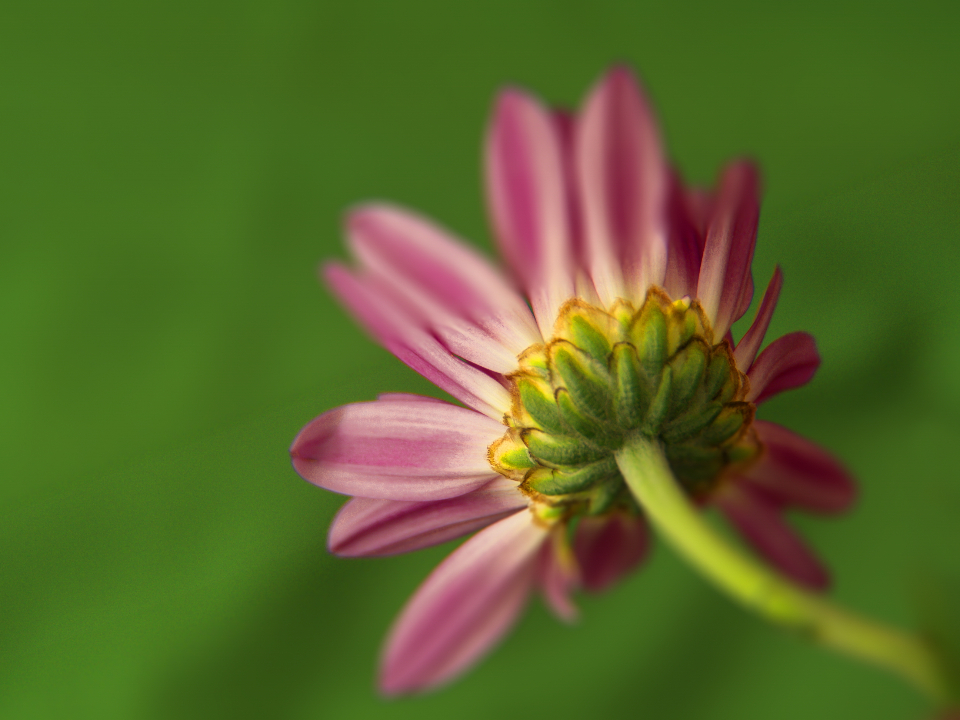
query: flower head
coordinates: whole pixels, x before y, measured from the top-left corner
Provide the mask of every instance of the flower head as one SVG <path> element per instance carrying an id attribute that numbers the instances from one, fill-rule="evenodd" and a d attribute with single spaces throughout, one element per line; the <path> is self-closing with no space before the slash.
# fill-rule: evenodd
<path id="1" fill-rule="evenodd" d="M 776 269 L 748 331 L 735 343 L 729 328 L 750 307 L 754 287 L 750 271 L 759 215 L 759 181 L 754 166 L 741 160 L 725 168 L 713 193 L 686 189 L 666 161 L 651 110 L 629 71 L 616 67 L 600 80 L 575 116 L 552 111 L 521 90 L 507 90 L 498 97 L 486 145 L 487 190 L 497 241 L 510 270 L 509 278 L 444 229 L 406 210 L 380 203 L 357 208 L 348 215 L 347 234 L 359 268 L 328 264 L 324 275 L 336 294 L 383 346 L 467 407 L 415 395 L 393 394 L 331 410 L 305 426 L 290 448 L 296 470 L 312 483 L 353 497 L 337 515 L 328 538 L 331 551 L 345 556 L 386 555 L 413 550 L 478 531 L 431 574 L 404 608 L 386 641 L 380 687 L 389 694 L 427 689 L 450 679 L 472 664 L 510 628 L 535 587 L 561 619 L 576 617 L 572 591 L 606 589 L 642 561 L 649 543 L 645 520 L 621 478 L 613 455 L 632 433 L 642 432 L 661 441 L 673 473 L 698 503 L 716 505 L 763 557 L 800 583 L 819 589 L 828 583 L 825 569 L 784 522 L 783 511 L 791 506 L 823 514 L 844 510 L 854 498 L 854 485 L 842 467 L 823 450 L 778 425 L 754 419 L 758 403 L 810 380 L 820 363 L 812 336 L 788 333 L 759 352 L 781 289 L 783 275 Z"/>

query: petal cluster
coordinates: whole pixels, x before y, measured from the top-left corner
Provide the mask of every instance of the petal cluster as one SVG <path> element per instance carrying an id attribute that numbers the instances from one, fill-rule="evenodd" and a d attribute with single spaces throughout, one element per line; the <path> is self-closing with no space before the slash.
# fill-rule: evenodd
<path id="1" fill-rule="evenodd" d="M 580 519 L 574 526 L 558 521 L 491 466 L 487 450 L 505 433 L 504 418 L 511 408 L 510 375 L 527 349 L 551 341 L 562 306 L 573 298 L 606 309 L 621 300 L 639 306 L 652 286 L 700 304 L 716 338 L 728 341 L 737 368 L 750 382 L 745 400 L 754 404 L 810 381 L 820 362 L 812 336 L 791 332 L 761 348 L 781 290 L 782 274 L 776 269 L 748 331 L 735 343 L 729 327 L 749 309 L 754 291 L 751 267 L 759 216 L 760 179 L 752 163 L 738 160 L 722 170 L 715 191 L 687 189 L 666 159 L 653 112 L 629 70 L 617 66 L 596 83 L 576 114 L 553 110 L 520 89 L 506 90 L 498 97 L 485 143 L 486 186 L 494 233 L 508 270 L 506 275 L 446 229 L 409 211 L 385 203 L 361 206 L 348 213 L 345 230 L 356 267 L 330 262 L 322 272 L 336 295 L 383 347 L 467 407 L 413 395 L 393 394 L 331 410 L 305 426 L 290 448 L 295 469 L 311 483 L 352 497 L 336 517 L 329 535 L 330 551 L 347 556 L 387 555 L 410 551 L 476 532 L 427 578 L 399 615 L 385 645 L 380 682 L 385 693 L 417 692 L 441 684 L 466 669 L 505 634 L 536 587 L 559 618 L 570 620 L 577 614 L 570 595 L 575 589 L 604 590 L 635 567 L 647 553 L 648 533 L 641 515 L 620 509 Z M 757 421 L 753 427 L 764 449 L 758 461 L 726 476 L 709 499 L 760 553 L 797 581 L 812 587 L 825 587 L 827 572 L 783 520 L 784 510 L 795 508 L 821 513 L 841 512 L 851 504 L 856 490 L 846 471 L 823 450 L 778 425 Z"/>

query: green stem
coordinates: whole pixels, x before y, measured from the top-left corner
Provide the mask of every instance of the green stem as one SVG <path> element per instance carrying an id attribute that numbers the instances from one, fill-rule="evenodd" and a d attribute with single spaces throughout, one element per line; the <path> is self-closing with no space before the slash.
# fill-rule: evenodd
<path id="1" fill-rule="evenodd" d="M 946 704 L 953 699 L 938 658 L 920 637 L 861 618 L 797 587 L 715 531 L 692 504 L 674 478 L 658 439 L 637 435 L 616 454 L 617 463 L 632 493 L 653 524 L 681 554 L 716 585 L 749 609 L 777 624 L 799 632 L 831 648 L 859 659 L 885 668 L 901 676 L 938 704 Z"/>

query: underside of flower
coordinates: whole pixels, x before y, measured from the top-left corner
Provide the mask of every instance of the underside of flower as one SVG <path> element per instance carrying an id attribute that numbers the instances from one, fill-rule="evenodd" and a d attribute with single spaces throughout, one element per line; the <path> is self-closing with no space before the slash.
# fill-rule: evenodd
<path id="1" fill-rule="evenodd" d="M 699 498 L 712 492 L 728 468 L 751 462 L 761 450 L 751 426 L 756 407 L 746 400 L 749 382 L 736 366 L 730 345 L 725 339 L 715 344 L 710 324 L 698 302 L 685 298 L 674 301 L 660 288 L 651 288 L 639 309 L 626 300 L 617 300 L 608 311 L 575 298 L 562 306 L 551 341 L 531 347 L 520 356 L 520 370 L 507 376 L 512 385 L 512 408 L 504 419 L 510 430 L 490 447 L 489 460 L 498 472 L 521 483 L 520 489 L 532 500 L 541 518 L 566 518 L 582 514 L 599 515 L 619 506 L 637 510 L 613 456 L 636 433 L 661 441 L 674 474 L 692 496 Z"/>

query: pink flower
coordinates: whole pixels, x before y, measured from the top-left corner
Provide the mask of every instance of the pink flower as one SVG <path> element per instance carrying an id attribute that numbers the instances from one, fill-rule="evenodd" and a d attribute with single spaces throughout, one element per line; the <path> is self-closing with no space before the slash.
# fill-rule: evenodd
<path id="1" fill-rule="evenodd" d="M 615 67 L 592 89 L 576 117 L 554 112 L 520 90 L 506 90 L 497 101 L 486 145 L 486 185 L 497 240 L 510 270 L 510 279 L 460 240 L 417 214 L 386 204 L 365 205 L 348 214 L 347 233 L 358 269 L 328 264 L 324 275 L 339 298 L 384 347 L 467 407 L 413 395 L 392 394 L 328 411 L 305 426 L 290 448 L 295 469 L 311 483 L 352 497 L 336 517 L 328 537 L 331 551 L 344 556 L 387 555 L 415 550 L 478 531 L 435 569 L 404 608 L 387 638 L 379 684 L 389 694 L 429 689 L 462 673 L 505 634 L 536 587 L 559 618 L 570 620 L 577 614 L 570 595 L 576 588 L 603 590 L 632 570 L 647 554 L 648 529 L 610 457 L 626 432 L 645 432 L 660 439 L 677 477 L 700 503 L 715 504 L 754 547 L 781 571 L 805 585 L 821 589 L 829 582 L 825 569 L 782 519 L 788 507 L 829 514 L 847 509 L 856 491 L 846 471 L 822 449 L 776 424 L 754 420 L 755 404 L 808 382 L 821 362 L 811 335 L 791 332 L 759 352 L 782 285 L 779 267 L 772 276 L 753 324 L 736 345 L 728 329 L 749 307 L 753 293 L 751 266 L 760 211 L 757 169 L 742 160 L 725 167 L 715 193 L 685 189 L 665 159 L 653 114 L 628 70 Z"/>

